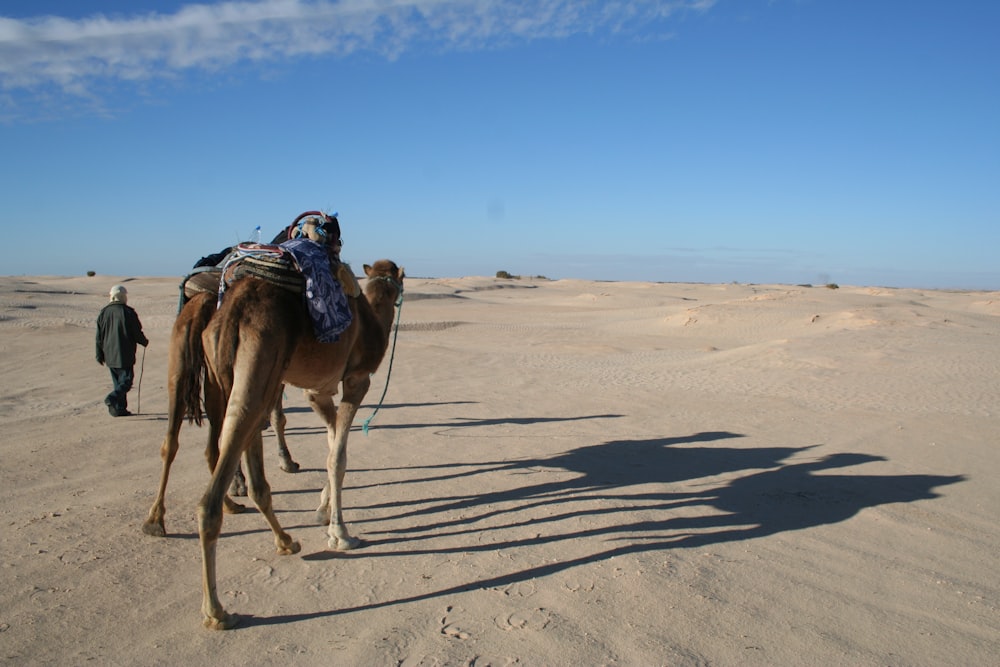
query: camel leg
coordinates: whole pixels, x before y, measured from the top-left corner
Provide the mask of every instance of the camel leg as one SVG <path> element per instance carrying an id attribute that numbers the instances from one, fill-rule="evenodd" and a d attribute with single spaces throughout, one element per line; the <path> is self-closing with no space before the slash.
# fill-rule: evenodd
<path id="1" fill-rule="evenodd" d="M 300 465 L 293 460 L 287 447 L 284 435 L 284 431 L 287 421 L 282 409 L 282 401 L 280 393 L 279 397 L 271 412 L 271 424 L 275 431 L 278 444 L 278 452 L 281 470 L 293 473 L 298 472 Z M 229 492 L 231 496 L 248 496 L 247 483 L 242 467 L 238 465 Z M 262 425 L 261 430 L 266 427 Z"/>
<path id="2" fill-rule="evenodd" d="M 239 461 L 241 447 L 230 438 L 223 444 L 217 463 L 214 467 L 209 485 L 199 505 L 198 512 L 200 545 L 202 552 L 203 574 L 203 596 L 202 609 L 204 626 L 211 629 L 228 629 L 234 627 L 239 621 L 238 616 L 227 613 L 218 598 L 216 572 L 216 548 L 223 521 L 223 499 L 232 476 Z"/>
<path id="3" fill-rule="evenodd" d="M 322 416 L 327 425 L 329 451 L 327 463 L 328 479 L 321 496 L 321 505 L 317 511 L 317 515 L 328 519 L 328 543 L 331 548 L 337 550 L 350 550 L 363 545 L 360 539 L 350 536 L 342 516 L 342 497 L 343 481 L 346 473 L 347 451 L 347 442 L 351 427 L 358 408 L 370 385 L 370 374 L 362 373 L 356 376 L 349 375 L 343 379 L 343 399 L 338 408 L 334 404 L 332 396 L 309 394 L 310 402 L 314 410 Z"/>
<path id="4" fill-rule="evenodd" d="M 246 497 L 248 494 L 247 482 L 241 465 L 237 465 L 229 491 L 229 496 L 235 496 Z"/>
<path id="5" fill-rule="evenodd" d="M 200 368 L 185 366 L 185 350 L 189 349 L 188 334 L 201 326 L 196 318 L 187 317 L 194 311 L 189 311 L 185 317 L 179 316 L 173 328 L 168 353 L 168 419 L 167 432 L 161 445 L 160 452 L 162 463 L 161 477 L 157 495 L 142 527 L 144 534 L 163 538 L 166 534 L 164 522 L 165 510 L 165 496 L 170 470 L 179 448 L 179 435 L 187 410 L 185 396 L 196 382 L 194 378 L 201 372 Z"/>
<path id="6" fill-rule="evenodd" d="M 165 495 L 170 469 L 179 448 L 179 432 L 184 419 L 183 406 L 174 397 L 172 389 L 171 392 L 167 433 L 161 445 L 160 451 L 163 464 L 158 492 L 142 528 L 144 533 L 151 536 L 162 537 L 166 535 L 164 522 L 165 512 Z M 206 449 L 206 457 L 210 472 L 215 468 L 218 459 L 219 425 L 222 419 L 221 412 L 213 414 L 212 405 L 211 390 L 206 387 L 206 403 L 209 409 L 210 432 Z M 227 495 L 224 500 L 225 512 L 233 514 L 245 512 L 246 507 L 235 502 Z"/>
<path id="7" fill-rule="evenodd" d="M 276 434 L 280 467 L 284 472 L 295 473 L 300 470 L 300 465 L 292 458 L 285 439 L 285 430 L 287 423 L 287 419 L 284 414 L 281 393 L 270 413 L 270 423 Z M 241 466 L 238 466 L 230 490 L 230 495 L 237 496 L 247 496 L 247 483 Z M 266 425 L 261 427 L 262 431 L 266 429 Z"/>
<path id="8" fill-rule="evenodd" d="M 342 488 L 346 470 L 347 448 L 347 436 L 357 406 L 342 403 L 338 409 L 334 404 L 332 396 L 309 393 L 309 400 L 312 408 L 326 421 L 329 451 L 327 461 L 328 478 L 321 497 L 321 504 L 317 511 L 317 516 L 327 520 L 328 545 L 331 549 L 339 551 L 351 550 L 362 545 L 362 541 L 350 535 L 344 522 L 342 510 Z"/>
<path id="9" fill-rule="evenodd" d="M 226 399 L 221 389 L 209 379 L 204 389 L 206 410 L 209 424 L 209 434 L 206 446 L 205 454 L 210 472 L 214 471 L 219 457 L 219 445 L 226 407 Z M 224 511 L 229 514 L 239 514 L 245 512 L 246 506 L 236 502 L 232 499 L 231 495 L 239 495 L 246 496 L 245 483 L 242 495 L 235 492 L 224 496 Z M 242 472 L 237 461 L 237 472 L 242 478 Z"/>
<path id="10" fill-rule="evenodd" d="M 172 328 L 168 349 L 168 428 L 160 449 L 162 464 L 161 478 L 156 498 L 142 527 L 143 532 L 152 536 L 162 537 L 166 535 L 164 523 L 165 509 L 165 496 L 170 470 L 179 448 L 179 433 L 191 401 L 195 403 L 194 409 L 199 410 L 198 398 L 202 365 L 200 351 L 200 335 L 214 312 L 214 306 L 206 297 L 196 301 L 191 301 L 179 312 Z"/>
<path id="11" fill-rule="evenodd" d="M 277 552 L 282 555 L 290 555 L 296 553 L 300 550 L 300 545 L 289 536 L 281 527 L 273 510 L 270 488 L 264 473 L 262 438 L 258 430 L 252 437 L 245 458 L 250 481 L 249 489 L 251 498 L 267 521 L 274 534 Z"/>
<path id="12" fill-rule="evenodd" d="M 295 473 L 299 471 L 300 465 L 292 458 L 285 439 L 285 430 L 287 423 L 287 419 L 283 412 L 282 395 L 280 392 L 271 414 L 271 423 L 276 435 L 281 469 L 286 472 Z"/>
<path id="13" fill-rule="evenodd" d="M 336 426 L 337 409 L 331 396 L 319 395 L 307 391 L 307 397 L 314 412 L 321 417 L 327 429 L 328 446 L 332 452 Z M 319 525 L 328 526 L 331 522 L 330 484 L 329 477 L 330 463 L 328 454 L 328 476 L 321 493 L 320 504 L 316 511 L 316 521 Z"/>
<path id="14" fill-rule="evenodd" d="M 330 497 L 330 487 L 328 478 L 324 483 L 323 488 L 321 492 L 320 503 L 315 513 L 315 520 L 318 526 L 329 526 L 331 518 Z"/>
<path id="15" fill-rule="evenodd" d="M 160 447 L 161 458 L 163 463 L 158 491 L 155 499 L 142 528 L 145 534 L 157 537 L 164 537 L 166 534 L 164 522 L 165 510 L 165 495 L 170 469 L 179 447 L 179 433 L 183 419 L 183 415 L 178 414 L 181 409 L 171 397 L 170 413 L 168 419 L 168 431 Z"/>
<path id="16" fill-rule="evenodd" d="M 208 628 L 221 630 L 233 628 L 239 621 L 238 616 L 226 612 L 218 597 L 216 565 L 216 549 L 223 521 L 223 500 L 241 456 L 241 450 L 247 450 L 247 462 L 252 497 L 274 532 L 278 552 L 284 554 L 298 553 L 300 545 L 281 529 L 272 508 L 270 490 L 263 473 L 262 440 L 259 427 L 259 420 L 240 419 L 241 413 L 252 415 L 253 411 L 230 405 L 224 425 L 219 454 L 208 489 L 202 499 L 198 510 L 200 543 L 202 551 L 203 573 L 203 598 L 202 609 L 204 625 Z"/>

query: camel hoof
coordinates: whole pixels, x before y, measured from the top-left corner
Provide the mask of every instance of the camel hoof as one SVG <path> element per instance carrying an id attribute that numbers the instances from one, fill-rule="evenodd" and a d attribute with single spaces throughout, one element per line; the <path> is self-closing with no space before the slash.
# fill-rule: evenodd
<path id="1" fill-rule="evenodd" d="M 225 612 L 222 619 L 218 619 L 206 616 L 203 621 L 203 625 L 210 630 L 228 630 L 233 628 L 239 623 L 240 617 L 236 614 L 232 614 Z"/>
<path id="2" fill-rule="evenodd" d="M 331 537 L 328 542 L 330 548 L 335 551 L 348 551 L 356 549 L 364 545 L 364 542 L 358 538 L 349 536 L 345 538 L 337 537 Z"/>
<path id="3" fill-rule="evenodd" d="M 142 527 L 142 531 L 147 535 L 155 537 L 166 537 L 166 532 L 164 526 L 160 523 L 153 521 L 146 521 Z"/>
<path id="4" fill-rule="evenodd" d="M 300 464 L 292 460 L 285 461 L 283 460 L 280 465 L 281 470 L 285 472 L 292 473 L 297 473 L 300 469 Z"/>
<path id="5" fill-rule="evenodd" d="M 246 506 L 235 502 L 228 495 L 224 499 L 224 511 L 228 514 L 240 514 L 246 511 Z"/>
<path id="6" fill-rule="evenodd" d="M 301 546 L 299 542 L 292 540 L 286 545 L 277 545 L 277 553 L 280 555 L 292 555 L 300 552 Z"/>

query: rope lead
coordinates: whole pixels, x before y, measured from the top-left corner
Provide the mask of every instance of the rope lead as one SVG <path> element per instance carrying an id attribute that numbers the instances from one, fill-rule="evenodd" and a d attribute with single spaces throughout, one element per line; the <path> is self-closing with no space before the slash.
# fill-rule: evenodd
<path id="1" fill-rule="evenodd" d="M 401 319 L 402 299 L 401 293 L 397 305 L 397 317 L 393 337 L 392 348 L 388 368 L 386 380 L 382 393 L 377 405 L 370 416 L 362 423 L 362 432 L 367 436 L 369 429 L 369 425 L 381 408 L 388 389 L 394 357 L 400 319 Z"/>

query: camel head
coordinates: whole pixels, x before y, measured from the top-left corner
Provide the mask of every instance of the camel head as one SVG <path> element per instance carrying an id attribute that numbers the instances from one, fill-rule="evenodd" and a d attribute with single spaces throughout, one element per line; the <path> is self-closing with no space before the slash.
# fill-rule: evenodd
<path id="1" fill-rule="evenodd" d="M 365 273 L 368 278 L 368 287 L 366 287 L 366 294 L 370 290 L 378 288 L 381 285 L 388 284 L 395 288 L 397 292 L 396 298 L 397 302 L 401 302 L 403 291 L 403 282 L 405 275 L 404 269 L 398 266 L 390 260 L 382 259 L 377 261 L 372 265 L 365 264 L 363 266 Z"/>
<path id="2" fill-rule="evenodd" d="M 363 268 L 368 279 L 376 279 L 389 280 L 398 284 L 401 289 L 405 274 L 404 269 L 388 259 L 382 259 L 377 261 L 372 265 L 365 264 Z"/>

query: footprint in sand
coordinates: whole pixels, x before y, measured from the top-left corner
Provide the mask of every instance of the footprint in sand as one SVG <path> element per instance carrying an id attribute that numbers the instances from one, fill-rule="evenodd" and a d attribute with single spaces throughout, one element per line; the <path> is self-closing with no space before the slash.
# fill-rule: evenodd
<path id="1" fill-rule="evenodd" d="M 503 587 L 499 587 L 492 589 L 501 593 L 507 597 L 516 597 L 525 598 L 534 595 L 537 591 L 537 587 L 534 580 L 514 583 Z"/>
<path id="2" fill-rule="evenodd" d="M 522 630 L 543 630 L 551 622 L 551 616 L 547 609 L 541 608 L 534 608 L 536 609 L 523 610 L 507 615 L 498 616 L 495 620 L 497 627 L 505 631 Z"/>
<path id="3" fill-rule="evenodd" d="M 441 634 L 453 638 L 463 640 L 469 639 L 471 635 L 468 631 L 464 630 L 457 622 L 452 622 L 451 619 L 454 616 L 459 615 L 464 611 L 460 608 L 455 608 L 448 605 L 445 616 L 441 618 Z"/>

